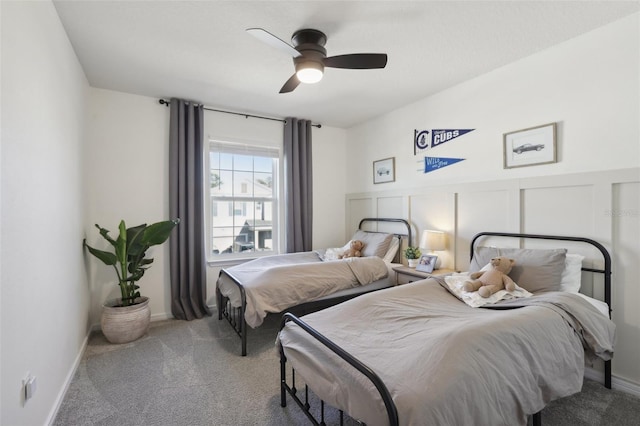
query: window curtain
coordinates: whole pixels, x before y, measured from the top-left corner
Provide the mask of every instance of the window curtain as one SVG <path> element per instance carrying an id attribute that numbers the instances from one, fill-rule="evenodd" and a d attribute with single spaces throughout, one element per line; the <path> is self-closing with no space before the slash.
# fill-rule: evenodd
<path id="1" fill-rule="evenodd" d="M 204 236 L 204 141 L 203 106 L 178 99 L 171 99 L 170 103 L 169 180 L 170 218 L 180 218 L 180 223 L 175 229 L 170 244 L 171 311 L 174 317 L 178 319 L 191 320 L 211 314 L 206 304 L 206 266 Z"/>
<path id="2" fill-rule="evenodd" d="M 284 135 L 285 201 L 286 206 L 285 217 L 285 252 L 290 253 L 312 250 L 312 221 L 313 217 L 312 168 L 312 126 L 310 121 L 288 117 L 285 122 Z"/>

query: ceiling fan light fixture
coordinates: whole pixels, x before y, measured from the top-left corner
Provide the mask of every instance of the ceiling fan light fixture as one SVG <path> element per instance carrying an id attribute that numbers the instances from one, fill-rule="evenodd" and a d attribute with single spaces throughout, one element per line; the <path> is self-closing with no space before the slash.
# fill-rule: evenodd
<path id="1" fill-rule="evenodd" d="M 387 61 L 387 55 L 383 53 L 351 53 L 327 57 L 327 52 L 325 46 L 327 39 L 326 35 L 318 30 L 307 28 L 296 31 L 291 38 L 293 46 L 265 30 L 260 28 L 250 28 L 246 31 L 264 42 L 283 51 L 292 56 L 296 72 L 285 83 L 278 93 L 289 93 L 296 89 L 301 83 L 311 84 L 319 82 L 323 77 L 325 67 L 345 69 L 376 69 L 385 68 Z"/>
<path id="2" fill-rule="evenodd" d="M 317 62 L 313 61 L 307 61 L 305 62 L 301 62 L 296 65 L 296 75 L 300 82 L 304 83 L 311 84 L 319 82 L 322 78 L 324 69 L 323 65 Z"/>

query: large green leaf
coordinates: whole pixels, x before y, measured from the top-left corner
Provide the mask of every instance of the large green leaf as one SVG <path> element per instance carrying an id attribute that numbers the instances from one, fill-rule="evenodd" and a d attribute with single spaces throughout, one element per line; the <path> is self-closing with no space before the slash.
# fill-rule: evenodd
<path id="1" fill-rule="evenodd" d="M 143 239 L 143 244 L 149 246 L 158 245 L 164 243 L 169 237 L 171 232 L 175 226 L 179 224 L 180 219 L 176 219 L 174 220 L 164 221 L 155 223 L 147 227 L 144 232 Z"/>
<path id="2" fill-rule="evenodd" d="M 146 250 L 143 243 L 142 239 L 145 230 L 147 226 L 146 224 L 142 224 L 137 226 L 133 227 L 127 229 L 127 248 L 129 256 L 136 256 L 142 252 Z"/>
<path id="3" fill-rule="evenodd" d="M 116 241 L 116 255 L 119 261 L 122 265 L 126 264 L 127 258 L 127 238 L 126 225 L 123 219 L 119 225 L 119 235 Z"/>
<path id="4" fill-rule="evenodd" d="M 99 259 L 105 264 L 109 266 L 115 265 L 118 260 L 115 254 L 108 252 L 96 249 L 90 246 L 85 242 L 84 245 L 88 248 L 89 252 Z"/>
<path id="5" fill-rule="evenodd" d="M 108 234 L 110 231 L 105 228 L 100 227 L 98 224 L 95 224 L 95 227 L 99 229 L 99 232 L 102 237 L 108 241 L 111 245 L 115 247 L 116 245 L 116 241 L 111 238 Z"/>

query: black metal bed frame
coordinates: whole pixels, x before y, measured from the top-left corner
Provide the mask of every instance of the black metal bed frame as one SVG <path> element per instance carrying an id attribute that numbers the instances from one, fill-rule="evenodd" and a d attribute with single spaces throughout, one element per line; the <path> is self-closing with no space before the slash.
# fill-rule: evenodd
<path id="1" fill-rule="evenodd" d="M 216 284 L 216 298 L 218 310 L 218 320 L 226 318 L 234 330 L 241 340 L 241 355 L 246 357 L 247 351 L 247 336 L 249 328 L 245 320 L 246 298 L 246 291 L 240 280 L 224 268 L 220 270 L 219 279 L 225 274 L 239 289 L 241 298 L 241 303 L 239 307 L 233 307 L 228 297 L 221 294 Z M 326 298 L 316 301 L 306 302 L 288 309 L 283 312 L 293 312 L 299 315 L 310 313 L 329 307 L 355 297 L 378 289 L 368 289 L 364 285 L 361 292 Z M 359 222 L 358 229 L 367 232 L 379 233 L 384 231 L 369 231 L 362 229 L 364 224 L 369 222 L 382 223 L 397 223 L 405 225 L 407 232 L 403 233 L 392 232 L 402 243 L 402 238 L 406 237 L 409 245 L 412 243 L 412 235 L 411 226 L 406 220 L 397 218 L 364 218 Z M 394 260 L 397 261 L 401 260 L 402 245 L 400 244 Z"/>
<path id="2" fill-rule="evenodd" d="M 325 346 L 369 379 L 376 388 L 386 408 L 390 426 L 399 425 L 398 412 L 389 391 L 380 377 L 367 366 L 303 321 L 290 313 L 285 313 L 282 319 L 281 329 L 289 321 L 293 321 L 315 339 Z M 605 301 L 609 307 L 609 314 L 611 314 L 611 258 L 609 253 L 603 245 L 592 239 L 580 237 L 559 236 L 532 234 L 489 232 L 480 232 L 472 238 L 470 246 L 471 257 L 473 256 L 475 244 L 481 237 L 510 237 L 524 239 L 538 239 L 579 242 L 589 244 L 598 249 L 604 258 L 604 269 L 582 267 L 582 271 L 604 274 L 604 291 Z M 298 390 L 295 384 L 295 370 L 291 368 L 292 383 L 290 387 L 286 380 L 286 358 L 282 344 L 279 344 L 280 362 L 281 407 L 286 407 L 286 394 L 288 393 L 294 401 L 303 411 L 313 425 L 324 425 L 324 401 L 320 400 L 320 420 L 316 419 L 311 412 L 308 396 L 308 385 L 305 383 L 305 398 L 304 403 L 297 395 Z M 605 387 L 611 390 L 611 361 L 605 361 Z M 531 415 L 533 426 L 541 426 L 541 411 Z M 340 425 L 342 426 L 344 416 L 343 411 L 339 410 Z"/>

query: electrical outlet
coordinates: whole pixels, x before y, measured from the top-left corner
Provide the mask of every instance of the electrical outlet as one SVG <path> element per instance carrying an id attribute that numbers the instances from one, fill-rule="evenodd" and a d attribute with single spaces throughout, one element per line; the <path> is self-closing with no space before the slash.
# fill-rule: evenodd
<path id="1" fill-rule="evenodd" d="M 28 371 L 26 378 L 22 379 L 24 400 L 25 402 L 34 396 L 36 389 L 36 377 L 31 375 Z"/>

